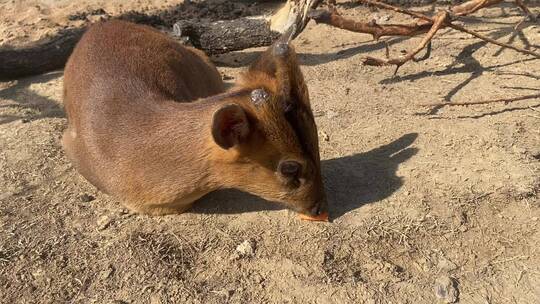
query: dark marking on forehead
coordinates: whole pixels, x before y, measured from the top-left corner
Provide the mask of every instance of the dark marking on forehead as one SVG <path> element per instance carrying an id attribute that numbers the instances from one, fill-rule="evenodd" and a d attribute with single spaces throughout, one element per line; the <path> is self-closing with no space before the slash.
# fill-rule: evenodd
<path id="1" fill-rule="evenodd" d="M 303 104 L 299 102 L 298 97 L 293 90 L 291 97 L 291 100 L 285 100 L 283 106 L 284 115 L 287 121 L 293 130 L 298 140 L 300 146 L 303 152 L 311 157 L 315 161 L 317 158 L 315 154 L 317 153 L 317 148 L 312 145 L 317 145 L 317 141 L 313 142 L 314 138 L 312 132 L 315 127 L 315 123 L 310 114 L 309 109 L 305 109 Z"/>
<path id="2" fill-rule="evenodd" d="M 283 110 L 285 114 L 289 113 L 296 110 L 296 102 L 289 100 L 285 100 L 283 103 Z"/>

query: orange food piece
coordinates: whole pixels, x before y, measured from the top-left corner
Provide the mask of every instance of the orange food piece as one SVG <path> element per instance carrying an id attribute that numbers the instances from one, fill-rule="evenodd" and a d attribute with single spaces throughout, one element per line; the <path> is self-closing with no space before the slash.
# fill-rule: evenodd
<path id="1" fill-rule="evenodd" d="M 321 221 L 328 222 L 329 220 L 329 215 L 327 211 L 316 216 L 312 216 L 303 214 L 299 214 L 299 218 L 302 220 L 313 221 Z"/>

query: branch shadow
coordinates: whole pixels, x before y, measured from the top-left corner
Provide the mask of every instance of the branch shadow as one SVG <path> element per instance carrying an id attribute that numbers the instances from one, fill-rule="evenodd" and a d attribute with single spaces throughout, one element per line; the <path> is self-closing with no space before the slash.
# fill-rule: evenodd
<path id="1" fill-rule="evenodd" d="M 342 49 L 329 53 L 321 53 L 317 54 L 313 53 L 297 53 L 301 65 L 314 66 L 346 59 L 361 54 L 385 49 L 385 45 L 387 44 L 391 46 L 409 39 L 409 37 L 396 37 L 385 40 L 383 38 L 379 41 L 369 41 L 356 43 L 356 46 L 344 49 Z M 256 50 L 252 51 L 236 51 L 223 54 L 219 54 L 211 56 L 211 59 L 214 64 L 219 67 L 230 67 L 235 68 L 247 66 L 255 60 L 265 51 L 263 50 Z"/>
<path id="2" fill-rule="evenodd" d="M 379 201 L 390 196 L 403 185 L 403 178 L 396 175 L 398 167 L 417 153 L 418 149 L 411 146 L 418 137 L 418 133 L 408 133 L 388 144 L 364 153 L 322 161 L 322 169 L 328 201 L 331 220 L 338 218 L 367 204 Z M 254 212 L 268 210 L 281 210 L 286 208 L 276 204 L 237 190 L 222 190 L 211 193 L 200 200 L 195 204 L 191 212 L 209 214 L 230 214 Z"/>
<path id="3" fill-rule="evenodd" d="M 479 41 L 465 47 L 458 55 L 455 60 L 441 71 L 432 72 L 424 71 L 414 74 L 393 77 L 382 80 L 380 84 L 387 84 L 398 83 L 404 81 L 413 81 L 432 76 L 440 76 L 463 73 L 470 73 L 469 77 L 458 84 L 447 93 L 443 101 L 450 102 L 455 95 L 473 81 L 483 75 L 485 71 L 490 71 L 496 68 L 508 66 L 525 61 L 532 60 L 536 60 L 536 58 L 532 58 L 484 67 L 472 54 L 489 43 L 485 41 Z M 386 45 L 391 46 L 409 39 L 413 37 L 394 37 L 387 40 L 361 42 L 356 46 L 330 53 L 317 54 L 305 53 L 298 54 L 300 61 L 302 65 L 313 66 L 350 58 L 359 54 L 372 52 L 385 49 Z M 218 67 L 240 67 L 248 65 L 260 55 L 263 51 L 237 51 L 213 56 L 212 60 Z M 523 28 L 518 30 L 513 29 L 514 23 L 500 23 L 492 22 L 490 23 L 505 25 L 494 30 L 490 30 L 492 39 L 500 39 L 509 35 L 507 43 L 513 43 L 517 37 L 523 44 L 526 49 L 536 48 L 540 45 L 532 44 L 523 33 Z M 469 17 L 471 23 L 475 23 L 486 22 L 485 18 Z M 431 115 L 437 113 L 440 108 L 435 107 L 426 113 L 416 113 L 422 115 Z M 493 56 L 497 56 L 501 54 L 504 48 L 500 47 Z"/>
<path id="4" fill-rule="evenodd" d="M 9 104 L 1 105 L 0 109 L 17 108 L 17 112 L 22 112 L 22 115 L 0 114 L 0 125 L 22 119 L 26 122 L 37 120 L 44 118 L 61 117 L 66 117 L 63 108 L 55 101 L 45 96 L 40 95 L 29 88 L 34 84 L 45 83 L 51 80 L 62 76 L 63 72 L 60 71 L 19 79 L 12 85 L 0 90 L 0 99 L 7 99 L 14 102 Z"/>
<path id="5" fill-rule="evenodd" d="M 538 107 L 540 107 L 540 103 L 535 105 L 529 106 L 519 106 L 511 107 L 500 110 L 483 113 L 476 115 L 463 115 L 452 117 L 439 117 L 437 116 L 427 118 L 429 119 L 449 120 L 462 119 L 479 119 L 488 116 L 492 116 L 504 113 L 517 111 L 534 109 Z"/>
<path id="6" fill-rule="evenodd" d="M 472 55 L 478 50 L 489 43 L 485 41 L 481 41 L 465 46 L 452 63 L 446 66 L 444 70 L 435 72 L 423 71 L 415 74 L 411 74 L 403 76 L 398 76 L 382 80 L 380 84 L 387 84 L 398 83 L 404 81 L 415 81 L 426 77 L 450 75 L 455 74 L 466 73 L 470 75 L 465 79 L 449 90 L 447 94 L 443 97 L 443 101 L 450 103 L 455 95 L 473 81 L 483 75 L 487 71 L 492 71 L 496 68 L 510 66 L 514 64 L 532 60 L 537 60 L 537 58 L 530 58 L 522 60 L 518 60 L 506 63 L 489 66 L 484 66 Z M 520 39 L 527 49 L 538 46 L 530 43 L 521 30 L 514 30 L 507 27 L 504 27 L 492 32 L 491 38 L 498 40 L 510 34 L 507 43 L 512 43 L 516 38 Z M 416 115 L 435 115 L 444 105 L 433 107 L 425 112 L 414 113 Z M 505 48 L 500 47 L 493 56 L 499 56 Z"/>

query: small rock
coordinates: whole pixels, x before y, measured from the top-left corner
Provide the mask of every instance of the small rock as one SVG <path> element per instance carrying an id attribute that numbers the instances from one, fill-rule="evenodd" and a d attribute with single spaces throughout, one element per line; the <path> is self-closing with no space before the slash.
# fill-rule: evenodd
<path id="1" fill-rule="evenodd" d="M 452 278 L 447 276 L 441 276 L 436 280 L 434 288 L 435 293 L 436 297 L 440 299 L 445 303 L 453 303 L 457 302 L 459 294 L 456 281 Z"/>
<path id="2" fill-rule="evenodd" d="M 142 292 L 142 293 L 149 292 L 153 292 L 156 288 L 156 286 L 149 284 L 144 286 L 143 285 Z"/>
<path id="3" fill-rule="evenodd" d="M 154 294 L 150 296 L 150 304 L 160 304 L 164 303 L 164 302 L 161 295 L 159 294 Z"/>
<path id="4" fill-rule="evenodd" d="M 236 252 L 239 256 L 240 257 L 250 257 L 254 256 L 255 252 L 255 242 L 252 240 L 246 240 L 236 247 Z"/>
<path id="5" fill-rule="evenodd" d="M 93 23 L 106 20 L 106 16 L 104 15 L 90 15 L 85 18 L 90 22 Z"/>
<path id="6" fill-rule="evenodd" d="M 85 194 L 82 195 L 78 198 L 83 202 L 90 202 L 96 199 L 95 198 L 95 197 L 91 195 L 85 193 Z"/>
<path id="7" fill-rule="evenodd" d="M 106 215 L 100 217 L 97 222 L 97 229 L 100 231 L 105 229 L 109 227 L 113 220 L 113 219 Z"/>
<path id="8" fill-rule="evenodd" d="M 45 272 L 44 273 L 43 269 L 38 269 L 36 270 L 31 273 L 34 278 L 34 279 L 44 276 Z"/>
<path id="9" fill-rule="evenodd" d="M 457 265 L 445 257 L 443 256 L 442 255 L 439 259 L 437 266 L 438 268 L 439 269 L 443 271 L 451 271 L 456 269 L 457 267 Z"/>
<path id="10" fill-rule="evenodd" d="M 384 23 L 390 20 L 391 18 L 391 16 L 387 14 L 383 14 L 379 15 L 377 14 L 373 14 L 371 19 L 375 21 L 377 24 Z"/>
<path id="11" fill-rule="evenodd" d="M 231 76 L 226 74 L 222 74 L 222 79 L 225 80 L 231 80 L 235 78 Z"/>
<path id="12" fill-rule="evenodd" d="M 264 278 L 259 274 L 255 274 L 254 276 L 253 274 L 253 280 L 256 284 L 260 284 L 264 282 Z"/>
<path id="13" fill-rule="evenodd" d="M 215 293 L 224 297 L 228 301 L 232 296 L 235 292 L 235 290 L 231 289 L 223 289 L 225 290 L 214 291 Z"/>
<path id="14" fill-rule="evenodd" d="M 330 119 L 335 118 L 333 117 L 339 116 L 337 115 L 339 114 L 334 111 L 330 110 L 326 112 L 326 116 Z"/>
<path id="15" fill-rule="evenodd" d="M 328 134 L 325 132 L 321 130 L 320 133 L 321 138 L 325 141 L 329 141 L 329 139 L 330 139 Z"/>
<path id="16" fill-rule="evenodd" d="M 14 193 L 12 192 L 6 191 L 8 192 L 0 193 L 0 200 L 2 200 L 14 195 Z"/>
<path id="17" fill-rule="evenodd" d="M 108 267 L 104 270 L 101 272 L 100 276 L 102 280 L 108 279 L 114 272 L 115 270 L 113 266 L 112 265 L 108 265 Z"/>
<path id="18" fill-rule="evenodd" d="M 104 9 L 100 8 L 96 9 L 95 9 L 89 12 L 90 15 L 106 15 L 107 13 Z"/>

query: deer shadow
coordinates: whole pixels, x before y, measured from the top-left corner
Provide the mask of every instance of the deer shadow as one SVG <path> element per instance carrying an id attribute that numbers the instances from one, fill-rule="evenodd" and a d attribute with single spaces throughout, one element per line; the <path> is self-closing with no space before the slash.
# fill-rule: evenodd
<path id="1" fill-rule="evenodd" d="M 340 217 L 367 204 L 379 201 L 390 196 L 403 185 L 403 178 L 395 175 L 399 165 L 409 159 L 417 153 L 418 149 L 411 146 L 418 137 L 418 133 L 408 133 L 390 143 L 367 152 L 328 160 L 321 161 L 322 171 L 328 200 L 330 216 L 332 220 Z M 192 212 L 197 213 L 230 214 L 254 212 L 268 210 L 280 210 L 285 209 L 283 206 L 237 190 L 222 190 L 211 193 L 203 198 L 194 205 Z"/>
<path id="2" fill-rule="evenodd" d="M 0 90 L 0 99 L 12 100 L 12 103 L 4 104 L 0 105 L 0 109 L 16 108 L 18 114 L 14 115 L 10 114 L 0 114 L 0 125 L 21 119 L 25 122 L 28 122 L 45 118 L 66 117 L 62 107 L 52 99 L 34 92 L 30 87 L 33 84 L 45 83 L 51 80 L 62 76 L 63 72 L 60 71 L 19 79 L 12 85 Z"/>

